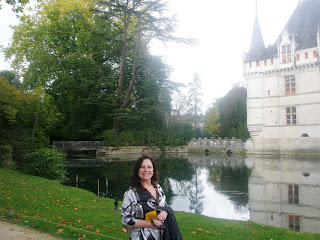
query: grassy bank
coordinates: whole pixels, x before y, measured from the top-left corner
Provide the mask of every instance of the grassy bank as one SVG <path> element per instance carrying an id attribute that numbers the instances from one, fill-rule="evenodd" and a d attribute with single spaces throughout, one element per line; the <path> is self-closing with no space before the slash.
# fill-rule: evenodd
<path id="1" fill-rule="evenodd" d="M 129 234 L 124 232 L 120 220 L 120 210 L 115 210 L 112 199 L 99 198 L 94 194 L 85 190 L 64 186 L 51 180 L 22 174 L 13 170 L 0 169 L 0 212 L 2 221 L 8 221 L 31 226 L 36 229 L 64 239 L 128 239 Z M 226 240 L 243 239 L 261 239 L 272 240 L 288 239 L 292 240 L 297 239 L 320 239 L 320 234 L 297 233 L 286 229 L 270 227 L 257 224 L 247 221 L 239 221 L 221 220 L 188 213 L 177 212 L 176 216 L 182 234 L 185 239 L 222 239 Z M 14 215 L 9 218 L 9 210 L 14 208 Z"/>

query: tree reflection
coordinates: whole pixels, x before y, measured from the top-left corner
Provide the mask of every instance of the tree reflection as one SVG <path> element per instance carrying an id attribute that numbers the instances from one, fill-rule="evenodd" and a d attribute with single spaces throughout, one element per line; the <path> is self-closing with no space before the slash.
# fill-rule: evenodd
<path id="1" fill-rule="evenodd" d="M 192 165 L 187 159 L 171 158 L 169 159 L 164 156 L 162 156 L 156 160 L 160 177 L 160 184 L 162 187 L 166 195 L 168 205 L 169 204 L 171 204 L 174 195 L 170 181 L 170 179 L 176 180 L 176 182 L 180 184 L 180 189 L 184 192 L 185 187 L 182 187 L 184 182 L 191 181 L 195 171 Z"/>
<path id="2" fill-rule="evenodd" d="M 129 188 L 130 184 L 130 179 L 134 163 L 132 160 L 127 162 L 105 162 L 102 167 L 80 167 L 68 168 L 69 177 L 74 182 L 66 184 L 70 185 L 75 186 L 75 181 L 77 173 L 79 181 L 78 185 L 79 187 L 87 190 L 97 194 L 98 188 L 98 183 L 97 179 L 99 179 L 99 191 L 104 194 L 108 193 L 106 197 L 112 198 L 116 197 L 119 199 L 123 199 L 123 193 Z M 106 183 L 107 180 L 108 186 Z"/>
<path id="3" fill-rule="evenodd" d="M 208 178 L 208 182 L 212 184 L 215 188 L 218 191 L 229 197 L 229 199 L 233 201 L 235 205 L 235 207 L 239 212 L 243 212 L 243 206 L 248 205 L 248 182 L 251 172 L 246 166 L 237 167 L 225 166 L 209 166 L 208 168 L 209 174 Z"/>
<path id="4" fill-rule="evenodd" d="M 164 155 L 156 159 L 160 178 L 160 184 L 165 192 L 167 197 L 167 203 L 171 205 L 175 195 L 185 199 L 185 207 L 196 213 L 203 213 L 204 209 L 204 194 L 205 184 L 209 183 L 213 185 L 215 190 L 228 197 L 234 205 L 234 209 L 240 213 L 247 211 L 248 197 L 248 181 L 251 171 L 244 165 L 242 160 L 234 160 L 197 156 L 189 157 L 189 159 L 183 158 L 168 158 Z M 111 162 L 95 161 L 99 163 L 97 166 L 84 167 L 78 166 L 68 169 L 70 179 L 75 180 L 77 174 L 79 178 L 78 186 L 97 194 L 97 179 L 99 179 L 99 188 L 100 192 L 107 193 L 107 197 L 112 198 L 116 197 L 121 201 L 124 193 L 130 186 L 130 181 L 131 175 L 135 161 L 117 161 Z M 207 179 L 201 178 L 202 174 L 208 170 Z M 68 185 L 76 186 L 75 182 Z M 91 163 L 95 163 L 94 159 Z M 106 185 L 106 178 L 108 182 Z"/>
<path id="5" fill-rule="evenodd" d="M 202 181 L 199 178 L 199 177 L 201 170 L 200 168 L 195 167 L 195 174 L 190 184 L 191 187 L 189 191 L 189 195 L 190 207 L 189 205 L 190 210 L 194 210 L 196 214 L 197 213 L 202 213 L 203 211 L 203 201 L 200 201 L 205 197 L 202 195 L 204 188 L 202 185 Z"/>

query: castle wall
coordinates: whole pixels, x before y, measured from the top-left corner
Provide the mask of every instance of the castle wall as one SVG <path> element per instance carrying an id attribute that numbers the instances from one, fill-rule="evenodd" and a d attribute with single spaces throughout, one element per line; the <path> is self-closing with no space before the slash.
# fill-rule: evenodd
<path id="1" fill-rule="evenodd" d="M 320 147 L 320 67 L 318 59 L 313 53 L 317 48 L 299 50 L 295 55 L 300 54 L 299 61 L 293 61 L 289 63 L 280 63 L 279 57 L 272 66 L 261 66 L 262 59 L 258 67 L 251 64 L 252 68 L 247 68 L 247 62 L 245 65 L 244 75 L 247 82 L 247 123 L 251 138 L 251 144 L 246 143 L 246 149 L 248 153 L 273 153 L 277 154 L 304 153 L 320 153 Z M 296 108 L 296 124 L 287 124 L 287 117 L 286 108 Z M 286 93 L 286 76 L 294 76 L 295 80 L 295 92 Z M 306 53 L 308 53 L 308 58 L 304 59 Z M 301 137 L 306 134 L 309 137 Z"/>
<path id="2" fill-rule="evenodd" d="M 187 146 L 189 152 L 200 152 L 221 153 L 226 153 L 228 150 L 234 152 L 240 153 L 245 151 L 244 142 L 240 139 L 233 138 L 231 139 L 226 138 L 224 139 L 220 138 L 216 139 L 211 139 L 203 138 L 205 139 L 198 138 L 200 139 L 193 139 L 189 142 L 188 147 Z"/>

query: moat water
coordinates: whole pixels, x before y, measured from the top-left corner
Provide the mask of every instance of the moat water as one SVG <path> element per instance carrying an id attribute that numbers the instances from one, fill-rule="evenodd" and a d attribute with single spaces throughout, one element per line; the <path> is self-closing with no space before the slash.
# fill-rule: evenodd
<path id="1" fill-rule="evenodd" d="M 243 220 L 249 220 L 268 225 L 288 228 L 295 231 L 314 232 L 319 232 L 320 218 L 320 160 L 310 157 L 302 158 L 266 156 L 208 155 L 181 155 L 179 156 L 160 156 L 156 158 L 160 179 L 160 183 L 166 194 L 168 204 L 176 211 L 181 211 L 197 213 L 211 217 L 226 219 Z M 71 181 L 68 185 L 82 188 L 104 197 L 122 199 L 124 193 L 130 185 L 130 178 L 135 158 L 122 157 L 115 159 L 97 159 L 91 155 L 79 156 L 70 156 L 68 170 Z"/>

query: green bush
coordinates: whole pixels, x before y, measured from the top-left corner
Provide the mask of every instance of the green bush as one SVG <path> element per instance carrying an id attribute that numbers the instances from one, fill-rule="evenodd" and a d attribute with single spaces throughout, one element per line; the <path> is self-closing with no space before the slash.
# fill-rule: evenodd
<path id="1" fill-rule="evenodd" d="M 143 131 L 134 131 L 130 130 L 122 131 L 118 137 L 114 129 L 110 129 L 105 131 L 101 134 L 99 139 L 103 140 L 107 146 L 157 146 L 161 147 L 166 146 L 180 146 L 187 145 L 194 135 L 194 132 L 191 125 L 186 123 L 180 123 L 160 129 L 146 129 Z"/>
<path id="2" fill-rule="evenodd" d="M 116 131 L 113 129 L 109 129 L 102 132 L 102 138 L 105 142 L 105 145 L 108 146 L 116 146 L 120 145 L 118 143 L 118 137 Z"/>
<path id="3" fill-rule="evenodd" d="M 45 148 L 40 150 L 23 155 L 23 157 L 26 162 L 26 169 L 27 173 L 49 179 L 55 180 L 59 182 L 63 182 L 68 180 L 67 175 L 67 167 L 66 154 L 59 151 L 55 149 Z"/>
<path id="4" fill-rule="evenodd" d="M 134 134 L 133 132 L 129 130 L 130 131 L 124 131 L 120 133 L 119 140 L 119 144 L 122 146 L 131 146 L 136 144 L 134 144 L 135 142 Z"/>

